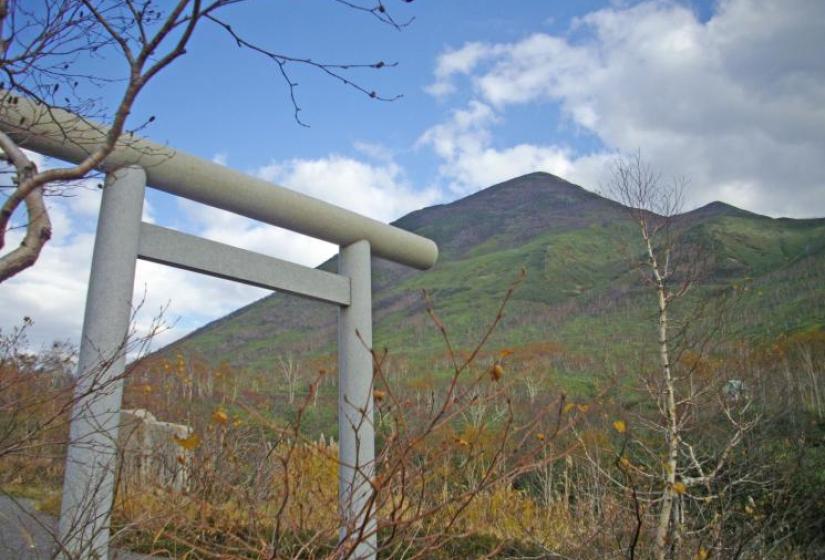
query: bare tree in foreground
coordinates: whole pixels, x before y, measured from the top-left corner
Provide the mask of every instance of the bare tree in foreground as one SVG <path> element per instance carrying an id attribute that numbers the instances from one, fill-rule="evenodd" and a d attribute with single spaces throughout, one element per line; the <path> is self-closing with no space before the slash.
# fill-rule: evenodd
<path id="1" fill-rule="evenodd" d="M 638 499 L 655 506 L 653 552 L 657 560 L 679 557 L 682 538 L 687 527 L 697 530 L 689 515 L 712 501 L 724 499 L 725 490 L 741 481 L 726 481 L 726 489 L 718 486 L 733 452 L 756 421 L 744 399 L 725 399 L 718 379 L 710 379 L 702 372 L 708 358 L 707 347 L 717 328 L 700 302 L 686 300 L 704 266 L 701 250 L 688 244 L 674 218 L 681 210 L 686 180 L 666 181 L 637 154 L 616 162 L 607 191 L 615 199 L 625 205 L 640 235 L 643 255 L 638 265 L 645 285 L 656 296 L 655 345 L 658 365 L 643 380 L 644 388 L 655 408 L 656 418 L 639 417 L 639 429 L 631 433 L 622 419 L 613 426 L 626 437 L 617 464 L 624 478 L 619 484 L 627 487 L 635 502 L 639 526 L 630 551 L 636 547 L 643 521 Z M 715 410 L 729 429 L 724 442 L 712 451 L 701 447 L 702 434 L 698 424 L 712 414 Z M 707 543 L 694 553 L 705 559 L 714 543 L 713 531 L 719 528 L 718 520 L 698 519 L 701 529 L 708 533 Z M 647 469 L 633 463 L 633 455 L 647 464 Z M 690 330 L 698 326 L 701 333 L 696 338 Z M 678 301 L 677 319 L 673 313 Z"/>
<path id="2" fill-rule="evenodd" d="M 13 119 L 14 133 L 0 130 L 0 152 L 9 165 L 0 215 L 0 251 L 6 247 L 10 230 L 18 226 L 12 221 L 25 210 L 25 234 L 16 247 L 0 255 L 0 283 L 33 265 L 54 233 L 44 197 L 61 185 L 84 178 L 102 164 L 118 144 L 153 121 L 135 124 L 129 117 L 141 92 L 160 73 L 185 54 L 195 31 L 202 25 L 217 25 L 240 48 L 265 56 L 275 64 L 288 89 L 296 120 L 302 126 L 291 68 L 296 65 L 308 66 L 374 99 L 393 100 L 363 86 L 347 75 L 351 70 L 362 68 L 380 69 L 395 65 L 380 61 L 367 64 L 327 63 L 284 54 L 250 42 L 222 16 L 224 9 L 246 0 L 178 0 L 171 2 L 148 0 L 0 0 L 0 120 Z M 88 156 L 77 165 L 40 169 L 18 143 L 35 124 L 15 117 L 14 108 L 21 96 L 34 100 L 48 112 L 53 108 L 63 109 L 78 115 L 85 125 L 90 118 L 107 122 L 108 129 L 103 142 L 88 151 Z M 384 24 L 400 29 L 410 22 L 398 22 L 380 0 L 375 6 L 337 0 L 336 4 L 372 15 Z M 94 95 L 103 86 L 120 91 L 113 110 L 107 110 Z M 119 70 L 106 74 L 89 68 L 100 68 L 103 60 L 110 69 L 119 65 Z"/>

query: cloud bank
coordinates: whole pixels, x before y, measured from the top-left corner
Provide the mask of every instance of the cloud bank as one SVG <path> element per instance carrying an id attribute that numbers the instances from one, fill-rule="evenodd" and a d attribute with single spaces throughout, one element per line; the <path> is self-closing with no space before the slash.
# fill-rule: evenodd
<path id="1" fill-rule="evenodd" d="M 825 23 L 825 4 L 816 0 L 722 0 L 709 20 L 702 22 L 690 8 L 676 2 L 654 1 L 596 11 L 574 21 L 565 36 L 537 33 L 511 43 L 470 43 L 440 55 L 435 71 L 435 81 L 426 90 L 442 99 L 469 87 L 473 98 L 464 112 L 473 117 L 470 126 L 457 111 L 450 122 L 433 127 L 421 137 L 444 159 L 443 175 L 461 190 L 483 187 L 486 173 L 497 178 L 530 165 L 574 178 L 578 175 L 598 181 L 598 174 L 580 168 L 613 153 L 642 150 L 644 156 L 664 172 L 691 178 L 691 202 L 697 204 L 719 199 L 768 215 L 825 216 L 825 59 L 817 49 Z M 495 148 L 490 141 L 492 127 L 510 107 L 557 104 L 569 126 L 599 138 L 603 148 L 583 157 L 560 145 L 523 145 Z"/>

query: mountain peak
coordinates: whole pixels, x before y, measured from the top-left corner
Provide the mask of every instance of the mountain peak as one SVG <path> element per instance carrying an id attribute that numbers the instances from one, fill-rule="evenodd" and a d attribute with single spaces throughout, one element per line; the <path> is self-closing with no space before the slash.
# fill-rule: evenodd
<path id="1" fill-rule="evenodd" d="M 447 204 L 432 207 L 414 212 L 397 221 L 395 225 L 434 239 L 445 254 L 458 256 L 495 237 L 495 247 L 515 246 L 544 232 L 585 227 L 615 218 L 620 205 L 561 178 L 546 172 L 533 172 L 494 185 Z"/>
<path id="2" fill-rule="evenodd" d="M 481 190 L 477 193 L 482 193 L 503 188 L 571 188 L 575 190 L 585 191 L 585 189 L 549 172 L 541 171 L 536 171 L 512 178 Z"/>
<path id="3" fill-rule="evenodd" d="M 723 216 L 750 217 L 756 217 L 760 215 L 739 208 L 727 203 L 717 200 L 683 214 L 683 218 L 704 219 Z"/>
<path id="4" fill-rule="evenodd" d="M 521 212 L 542 211 L 554 211 L 575 204 L 603 201 L 602 197 L 551 173 L 540 171 L 523 175 L 492 185 L 446 205 L 455 209 L 462 209 L 474 211 L 485 210 L 494 210 L 498 212 L 506 212 L 510 209 L 517 209 Z"/>
<path id="5" fill-rule="evenodd" d="M 534 171 L 511 179 L 508 181 L 517 181 L 522 179 L 537 178 L 549 179 L 554 181 L 558 181 L 566 183 L 573 184 L 561 177 L 545 171 Z"/>

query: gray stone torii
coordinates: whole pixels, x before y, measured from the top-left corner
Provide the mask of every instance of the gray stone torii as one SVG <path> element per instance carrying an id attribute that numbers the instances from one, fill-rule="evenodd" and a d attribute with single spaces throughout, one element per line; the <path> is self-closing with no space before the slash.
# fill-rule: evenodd
<path id="1" fill-rule="evenodd" d="M 100 168 L 106 175 L 92 262 L 78 366 L 79 374 L 99 370 L 95 375 L 81 375 L 72 417 L 60 522 L 61 544 L 74 559 L 108 558 L 109 530 L 117 455 L 116 443 L 126 357 L 125 346 L 131 315 L 136 259 L 142 259 L 339 305 L 338 334 L 339 372 L 339 503 L 343 536 L 362 534 L 352 558 L 374 560 L 377 543 L 375 517 L 370 498 L 375 456 L 372 387 L 371 254 L 421 269 L 433 267 L 439 251 L 431 240 L 147 140 L 128 138 L 121 141 Z M 340 245 L 338 274 L 318 270 L 141 222 L 146 185 L 189 199 Z M 0 127 L 24 147 L 69 162 L 79 162 L 103 143 L 107 128 L 67 112 L 51 109 L 21 98 L 15 103 L 0 106 Z"/>

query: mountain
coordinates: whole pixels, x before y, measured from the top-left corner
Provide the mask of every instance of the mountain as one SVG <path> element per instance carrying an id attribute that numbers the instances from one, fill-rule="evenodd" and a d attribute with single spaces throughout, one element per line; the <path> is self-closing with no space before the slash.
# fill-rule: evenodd
<path id="1" fill-rule="evenodd" d="M 472 347 L 495 316 L 502 297 L 523 268 L 527 273 L 507 307 L 505 316 L 489 343 L 490 348 L 565 348 L 568 356 L 591 355 L 595 349 L 625 348 L 612 342 L 650 333 L 656 303 L 632 262 L 643 257 L 640 235 L 623 206 L 547 173 L 532 173 L 493 186 L 456 201 L 415 211 L 396 221 L 395 225 L 433 239 L 439 246 L 441 258 L 432 270 L 420 272 L 380 260 L 374 260 L 374 296 L 375 346 L 414 362 L 444 354 L 445 346 L 427 313 L 422 291 L 426 290 L 457 348 Z M 726 297 L 735 291 L 735 319 L 725 331 L 732 338 L 765 341 L 783 333 L 825 327 L 825 219 L 809 220 L 771 219 L 717 201 L 674 218 L 690 255 L 703 255 L 704 270 L 686 304 Z M 253 371 L 272 370 L 275 356 L 290 354 L 324 359 L 334 355 L 336 307 L 276 293 L 199 329 L 160 353 L 180 353 Z M 321 268 L 336 270 L 334 258 Z"/>

